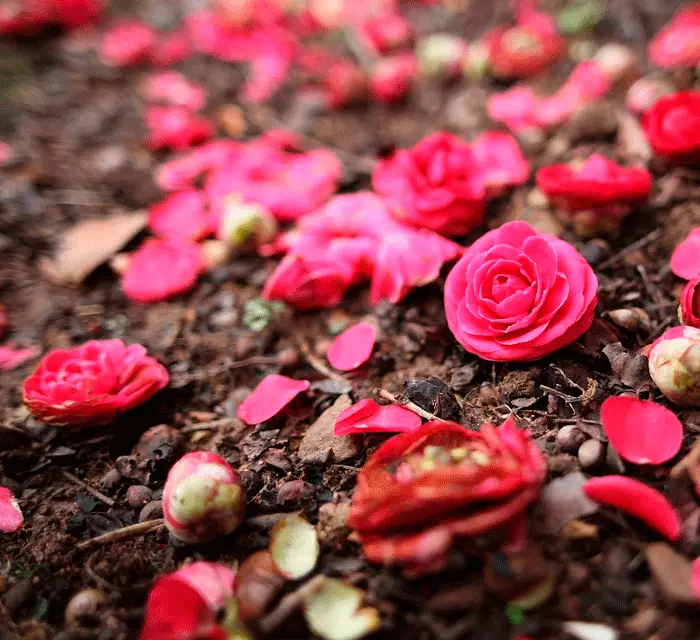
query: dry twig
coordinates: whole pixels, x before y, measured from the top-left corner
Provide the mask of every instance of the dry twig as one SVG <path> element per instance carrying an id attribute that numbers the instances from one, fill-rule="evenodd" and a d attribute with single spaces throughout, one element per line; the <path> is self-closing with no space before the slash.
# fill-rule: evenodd
<path id="1" fill-rule="evenodd" d="M 86 483 L 70 473 L 66 471 L 62 471 L 62 475 L 68 480 L 87 491 L 91 495 L 110 507 L 114 507 L 115 501 L 96 490 L 91 487 Z"/>
<path id="2" fill-rule="evenodd" d="M 395 396 L 385 389 L 375 388 L 373 392 L 379 397 L 404 407 L 423 418 L 430 421 L 444 421 L 443 419 L 423 409 L 411 401 L 401 401 Z"/>
<path id="3" fill-rule="evenodd" d="M 164 519 L 160 518 L 131 525 L 115 530 L 82 542 L 77 545 L 78 549 L 83 550 L 92 546 L 105 544 L 118 541 L 127 538 L 145 534 L 155 530 L 164 525 Z"/>

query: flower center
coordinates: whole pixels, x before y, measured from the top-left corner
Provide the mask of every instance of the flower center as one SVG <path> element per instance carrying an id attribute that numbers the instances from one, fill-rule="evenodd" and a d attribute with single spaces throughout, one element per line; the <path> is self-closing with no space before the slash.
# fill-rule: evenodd
<path id="1" fill-rule="evenodd" d="M 402 460 L 392 471 L 395 480 L 400 483 L 407 483 L 424 474 L 432 471 L 441 466 L 487 466 L 491 461 L 488 453 L 480 448 L 468 447 L 455 447 L 450 449 L 440 446 L 428 445 L 423 450 Z"/>
<path id="2" fill-rule="evenodd" d="M 503 47 L 510 52 L 516 54 L 535 54 L 539 53 L 541 48 L 539 38 L 528 29 L 521 27 L 513 27 L 506 32 L 503 36 Z"/>

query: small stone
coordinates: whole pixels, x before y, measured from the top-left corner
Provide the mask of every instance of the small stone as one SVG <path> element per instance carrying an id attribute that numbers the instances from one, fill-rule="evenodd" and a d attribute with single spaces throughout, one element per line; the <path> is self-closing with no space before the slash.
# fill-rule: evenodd
<path id="1" fill-rule="evenodd" d="M 143 522 L 157 519 L 163 517 L 162 500 L 154 500 L 145 505 L 139 514 L 138 522 Z"/>
<path id="2" fill-rule="evenodd" d="M 95 617 L 100 605 L 107 601 L 104 593 L 97 589 L 84 589 L 72 597 L 67 606 L 65 612 L 65 620 L 68 625 L 77 625 L 90 619 Z"/>
<path id="3" fill-rule="evenodd" d="M 497 405 L 499 402 L 499 392 L 497 388 L 491 385 L 486 384 L 480 387 L 478 395 L 480 401 L 482 405 L 493 406 Z"/>
<path id="4" fill-rule="evenodd" d="M 596 266 L 604 261 L 610 254 L 610 247 L 608 243 L 601 239 L 592 239 L 583 246 L 581 250 L 581 253 L 588 263 L 592 266 Z"/>
<path id="5" fill-rule="evenodd" d="M 585 585 L 590 577 L 590 572 L 587 566 L 582 563 L 575 562 L 567 564 L 566 570 L 567 580 L 571 588 L 575 590 Z"/>
<path id="6" fill-rule="evenodd" d="M 450 386 L 457 394 L 462 394 L 468 391 L 471 384 L 475 378 L 479 370 L 479 366 L 477 362 L 471 364 L 465 365 L 453 371 L 452 377 L 450 382 Z"/>
<path id="7" fill-rule="evenodd" d="M 565 425 L 559 429 L 556 435 L 556 441 L 561 451 L 568 453 L 576 453 L 584 442 L 589 439 L 589 435 L 581 430 L 575 423 L 570 425 Z"/>
<path id="8" fill-rule="evenodd" d="M 129 505 L 133 508 L 143 508 L 152 498 L 152 492 L 148 487 L 141 485 L 133 485 L 128 488 L 126 494 L 126 498 Z"/>
<path id="9" fill-rule="evenodd" d="M 534 208 L 545 209 L 549 207 L 549 202 L 546 194 L 539 189 L 535 188 L 529 191 L 526 195 L 525 199 L 525 203 L 530 207 Z"/>
<path id="10" fill-rule="evenodd" d="M 342 543 L 349 534 L 348 522 L 351 509 L 350 503 L 325 503 L 319 509 L 319 520 L 317 525 L 317 529 L 320 541 L 325 544 L 330 546 L 337 545 L 342 546 Z"/>
<path id="11" fill-rule="evenodd" d="M 578 456 L 582 469 L 589 469 L 594 468 L 602 464 L 605 459 L 606 453 L 605 447 L 599 440 L 591 439 L 583 443 L 578 450 Z"/>
<path id="12" fill-rule="evenodd" d="M 571 141 L 575 143 L 585 139 L 610 137 L 615 134 L 618 126 L 618 122 L 614 107 L 611 103 L 604 101 L 594 101 L 596 102 L 587 103 L 580 107 L 573 115 L 567 128 L 567 133 Z"/>
<path id="13" fill-rule="evenodd" d="M 27 605 L 34 595 L 34 586 L 31 580 L 25 579 L 18 582 L 8 589 L 5 593 L 2 599 L 2 603 L 12 619 Z"/>
<path id="14" fill-rule="evenodd" d="M 408 399 L 426 411 L 446 420 L 459 421 L 461 414 L 461 409 L 451 389 L 440 379 L 432 376 L 427 378 L 412 378 L 404 382 L 404 390 Z"/>
<path id="15" fill-rule="evenodd" d="M 115 490 L 118 486 L 122 480 L 122 476 L 117 469 L 111 469 L 100 479 L 99 483 L 99 487 L 101 491 L 105 492 L 111 492 Z"/>
<path id="16" fill-rule="evenodd" d="M 578 471 L 556 479 L 546 485 L 542 491 L 540 502 L 544 512 L 544 520 L 546 532 L 555 535 L 569 522 L 595 513 L 598 509 L 598 505 L 586 497 L 582 489 L 587 479 L 582 473 Z"/>
<path id="17" fill-rule="evenodd" d="M 334 461 L 339 462 L 353 457 L 359 454 L 361 450 L 353 436 L 335 436 L 334 432 L 335 422 L 339 414 L 344 410 L 350 407 L 352 403 L 348 395 L 341 395 L 336 400 L 334 404 L 323 412 L 315 422 L 307 428 L 298 450 L 298 455 L 304 464 L 320 464 L 327 463 L 332 456 Z"/>
<path id="18" fill-rule="evenodd" d="M 668 543 L 659 542 L 649 544 L 645 550 L 645 554 L 649 568 L 655 581 L 668 604 L 680 604 L 698 606 L 700 602 L 691 586 L 692 570 L 691 564 L 686 558 L 675 551 Z"/>

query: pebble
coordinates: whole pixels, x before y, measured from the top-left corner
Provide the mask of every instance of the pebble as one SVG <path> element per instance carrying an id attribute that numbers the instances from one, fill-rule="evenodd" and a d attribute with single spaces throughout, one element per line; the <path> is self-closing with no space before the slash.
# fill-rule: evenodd
<path id="1" fill-rule="evenodd" d="M 100 479 L 99 484 L 100 490 L 105 491 L 112 491 L 117 488 L 120 483 L 122 479 L 121 473 L 116 469 L 112 469 L 108 472 Z"/>
<path id="2" fill-rule="evenodd" d="M 578 458 L 582 468 L 587 469 L 593 468 L 599 466 L 605 459 L 606 454 L 604 445 L 599 440 L 591 439 L 583 443 L 578 450 Z"/>
<path id="3" fill-rule="evenodd" d="M 143 508 L 152 498 L 152 492 L 148 487 L 141 485 L 133 485 L 128 488 L 126 494 L 126 498 L 129 505 L 133 508 Z"/>
<path id="4" fill-rule="evenodd" d="M 589 438 L 588 434 L 584 433 L 575 423 L 570 425 L 565 425 L 559 429 L 556 435 L 556 441 L 559 446 L 560 450 L 566 453 L 575 453 Z"/>
<path id="5" fill-rule="evenodd" d="M 581 249 L 581 253 L 588 263 L 592 266 L 596 266 L 605 260 L 610 254 L 610 246 L 604 240 L 598 239 L 593 239 L 585 244 Z"/>
<path id="6" fill-rule="evenodd" d="M 106 597 L 104 593 L 97 589 L 84 589 L 73 596 L 66 607 L 65 614 L 66 623 L 70 625 L 76 625 L 81 623 L 87 618 L 95 616 L 100 605 L 106 601 Z"/>
<path id="7" fill-rule="evenodd" d="M 139 522 L 144 522 L 150 520 L 154 520 L 163 517 L 162 501 L 158 500 L 153 500 L 144 506 L 140 513 L 138 518 Z"/>

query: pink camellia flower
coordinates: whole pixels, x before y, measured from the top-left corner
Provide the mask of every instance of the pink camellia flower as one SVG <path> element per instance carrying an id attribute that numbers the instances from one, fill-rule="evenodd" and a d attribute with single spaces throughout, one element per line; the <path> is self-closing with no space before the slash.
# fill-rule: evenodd
<path id="1" fill-rule="evenodd" d="M 374 324 L 367 322 L 360 322 L 350 327 L 337 336 L 330 345 L 327 354 L 328 360 L 334 368 L 344 371 L 351 371 L 362 365 L 370 358 L 376 339 L 376 330 Z"/>
<path id="2" fill-rule="evenodd" d="M 295 380 L 281 375 L 273 374 L 265 377 L 245 400 L 238 406 L 237 416 L 247 424 L 258 424 L 268 420 L 276 415 L 300 393 L 306 391 L 310 386 L 310 382 L 306 380 Z"/>
<path id="3" fill-rule="evenodd" d="M 6 487 L 0 486 L 0 533 L 13 533 L 18 531 L 22 528 L 24 521 L 22 512 L 16 499 L 12 492 Z"/>
<path id="4" fill-rule="evenodd" d="M 326 107 L 333 109 L 340 108 L 359 101 L 366 96 L 368 81 L 365 71 L 358 65 L 348 60 L 341 59 L 331 64 L 323 80 L 323 85 Z"/>
<path id="5" fill-rule="evenodd" d="M 31 413 L 39 420 L 51 424 L 81 427 L 106 424 L 116 419 L 118 415 L 146 401 L 168 384 L 169 377 L 166 369 L 153 358 L 146 355 L 146 348 L 138 344 L 127 346 L 118 339 L 87 342 L 76 348 L 54 350 L 44 357 L 35 371 L 25 380 L 23 388 L 23 399 Z"/>
<path id="6" fill-rule="evenodd" d="M 365 433 L 391 433 L 413 431 L 419 428 L 422 422 L 420 417 L 407 409 L 398 405 L 387 405 L 383 406 L 370 399 L 364 399 L 339 413 L 335 423 L 334 432 L 336 436 L 341 436 Z"/>
<path id="7" fill-rule="evenodd" d="M 245 492 L 238 474 L 220 455 L 206 451 L 198 451 L 184 455 L 169 471 L 163 491 L 163 512 L 166 525 L 173 536 L 182 541 L 190 543 L 199 543 L 209 541 L 218 536 L 232 533 L 241 523 L 244 516 L 246 501 Z"/>
<path id="8" fill-rule="evenodd" d="M 583 492 L 590 499 L 596 502 L 617 508 L 622 511 L 638 518 L 670 540 L 678 540 L 682 534 L 680 517 L 669 501 L 658 491 L 640 482 L 627 477 L 616 475 L 610 475 L 602 477 L 589 479 L 583 486 Z"/>
<path id="9" fill-rule="evenodd" d="M 257 45 L 258 52 L 251 59 L 251 73 L 243 88 L 243 96 L 245 100 L 257 103 L 264 102 L 274 95 L 277 90 L 281 88 L 289 73 L 295 54 L 295 46 L 287 37 L 286 31 L 277 31 L 265 30 L 265 36 Z"/>
<path id="10" fill-rule="evenodd" d="M 187 59 L 191 53 L 191 46 L 187 34 L 183 31 L 175 31 L 175 32 L 160 36 L 155 45 L 151 55 L 151 63 L 156 68 L 166 69 Z"/>
<path id="11" fill-rule="evenodd" d="M 485 38 L 488 54 L 490 68 L 495 75 L 502 78 L 525 78 L 530 77 L 545 70 L 564 53 L 566 43 L 564 39 L 553 33 L 542 33 L 526 25 L 517 25 L 509 28 L 500 27 L 491 31 Z"/>
<path id="12" fill-rule="evenodd" d="M 414 35 L 413 27 L 409 21 L 398 13 L 391 12 L 372 16 L 369 20 L 360 25 L 357 33 L 361 41 L 368 49 L 376 54 L 385 54 L 391 51 L 407 47 L 412 44 Z"/>
<path id="13" fill-rule="evenodd" d="M 696 328 L 700 328 L 700 274 L 688 282 L 683 289 L 680 300 L 679 315 L 682 324 Z"/>
<path id="14" fill-rule="evenodd" d="M 652 344 L 649 350 L 649 371 L 652 379 L 661 392 L 668 398 L 679 405 L 694 406 L 700 405 L 700 329 L 687 326 L 669 328 Z"/>
<path id="15" fill-rule="evenodd" d="M 535 114 L 541 100 L 530 87 L 517 85 L 506 91 L 492 93 L 489 97 L 487 103 L 487 111 L 490 118 L 495 121 L 505 123 L 508 128 L 517 133 L 529 129 L 539 129 L 540 125 Z"/>
<path id="16" fill-rule="evenodd" d="M 179 72 L 173 71 L 167 71 L 149 75 L 143 85 L 142 92 L 147 101 L 185 107 L 192 111 L 199 111 L 206 104 L 206 95 L 202 86 L 189 80 Z"/>
<path id="17" fill-rule="evenodd" d="M 378 162 L 372 175 L 372 184 L 375 191 L 385 197 L 392 213 L 396 218 L 415 226 L 427 228 L 447 236 L 464 235 L 481 223 L 485 206 L 485 189 L 484 180 L 473 152 L 467 143 L 449 133 L 438 132 L 423 139 L 411 149 L 399 149 L 387 158 Z"/>
<path id="18" fill-rule="evenodd" d="M 483 133 L 474 140 L 471 146 L 474 158 L 482 173 L 487 197 L 497 197 L 504 194 L 508 188 L 523 184 L 528 180 L 530 173 L 530 166 L 523 154 L 516 140 L 510 135 L 503 132 L 493 131 Z"/>
<path id="19" fill-rule="evenodd" d="M 622 167 L 601 155 L 593 154 L 580 165 L 556 164 L 543 167 L 537 171 L 536 178 L 537 185 L 555 205 L 567 212 L 569 220 L 574 223 L 576 230 L 583 235 L 593 235 L 600 231 L 617 232 L 623 218 L 631 212 L 633 205 L 643 202 L 648 198 L 652 185 L 652 176 L 646 169 L 639 167 Z"/>
<path id="20" fill-rule="evenodd" d="M 150 131 L 146 143 L 151 150 L 157 150 L 168 148 L 175 150 L 183 150 L 207 140 L 213 136 L 215 132 L 214 126 L 209 119 L 195 115 L 188 108 L 181 106 L 149 106 L 145 114 L 145 121 Z"/>
<path id="21" fill-rule="evenodd" d="M 138 640 L 225 640 L 238 630 L 229 625 L 231 616 L 225 614 L 235 608 L 234 590 L 235 574 L 231 569 L 219 564 L 207 562 L 195 562 L 176 571 L 159 577 L 150 592 L 147 600 L 143 626 Z M 243 640 L 246 636 L 236 636 Z"/>
<path id="22" fill-rule="evenodd" d="M 610 443 L 621 457 L 636 464 L 650 464 L 657 465 L 666 462 L 675 456 L 680 449 L 683 437 L 683 426 L 674 413 L 668 409 L 652 401 L 644 401 L 631 396 L 619 396 L 606 399 L 601 406 L 601 421 Z"/>
<path id="23" fill-rule="evenodd" d="M 419 73 L 419 65 L 414 53 L 402 53 L 380 59 L 372 70 L 370 78 L 370 93 L 378 101 L 389 104 L 398 102 L 404 98 L 412 88 Z"/>
<path id="24" fill-rule="evenodd" d="M 155 176 L 155 181 L 158 187 L 164 191 L 179 190 L 190 187 L 203 175 L 218 167 L 224 166 L 241 152 L 242 144 L 232 140 L 215 140 L 204 144 L 160 165 Z"/>
<path id="25" fill-rule="evenodd" d="M 685 67 L 694 67 L 700 63 L 700 6 L 696 4 L 691 4 L 680 9 L 669 23 L 661 29 L 649 44 L 648 50 L 649 58 L 654 65 L 664 68 Z"/>
<path id="26" fill-rule="evenodd" d="M 196 244 L 180 240 L 160 239 L 147 239 L 135 253 L 130 256 L 128 268 L 122 280 L 122 288 L 129 298 L 138 302 L 157 302 L 187 292 L 194 287 L 200 274 L 205 269 L 201 248 Z"/>
<path id="27" fill-rule="evenodd" d="M 700 157 L 700 91 L 681 91 L 662 97 L 645 114 L 642 122 L 644 130 L 652 147 L 657 154 L 679 164 L 688 163 L 693 164 L 697 162 Z"/>
<path id="28" fill-rule="evenodd" d="M 191 189 L 174 193 L 168 196 L 163 200 L 149 207 L 149 227 L 152 232 L 166 239 L 190 241 L 197 241 L 214 234 L 217 224 L 216 218 L 207 212 L 205 193 Z"/>
<path id="29" fill-rule="evenodd" d="M 700 274 L 700 227 L 697 227 L 690 231 L 684 240 L 677 246 L 672 255 L 670 263 L 671 271 L 677 276 L 684 279 L 689 280 L 693 279 Z"/>
<path id="30" fill-rule="evenodd" d="M 149 61 L 156 43 L 156 33 L 154 29 L 145 23 L 134 20 L 117 23 L 104 33 L 99 56 L 110 65 L 122 67 L 145 63 Z"/>
<path id="31" fill-rule="evenodd" d="M 469 247 L 447 277 L 445 288 L 445 310 L 450 330 L 466 350 L 486 360 L 499 361 L 527 361 L 539 359 L 573 342 L 589 328 L 593 320 L 597 297 L 597 279 L 585 259 L 568 243 L 548 234 L 538 232 L 525 222 L 515 221 L 487 233 Z"/>

